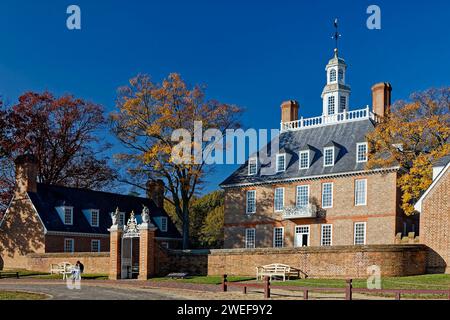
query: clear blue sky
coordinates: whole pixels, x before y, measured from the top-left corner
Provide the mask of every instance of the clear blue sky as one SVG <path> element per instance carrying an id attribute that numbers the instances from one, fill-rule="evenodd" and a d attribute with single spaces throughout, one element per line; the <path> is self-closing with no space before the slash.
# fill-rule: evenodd
<path id="1" fill-rule="evenodd" d="M 450 23 L 448 19 L 450 2 L 445 0 L 413 1 L 320 1 L 192 0 L 154 1 L 72 0 L 36 1 L 2 0 L 0 4 L 0 93 L 6 101 L 14 102 L 21 93 L 28 90 L 49 90 L 57 94 L 70 93 L 104 105 L 107 110 L 112 110 L 117 87 L 126 84 L 127 80 L 138 73 L 147 73 L 158 81 L 171 72 L 179 72 L 189 83 L 207 83 L 209 97 L 247 108 L 243 120 L 245 127 L 262 128 L 278 128 L 280 119 L 280 102 L 293 98 L 300 102 L 302 116 L 321 115 L 321 93 L 325 80 L 325 65 L 332 55 L 334 45 L 332 39 L 334 17 L 339 17 L 341 26 L 341 54 L 349 65 L 347 79 L 352 88 L 351 109 L 361 108 L 371 102 L 370 88 L 375 82 L 388 81 L 393 84 L 393 99 L 405 99 L 413 91 L 450 85 Z M 66 7 L 71 4 L 80 5 L 82 12 L 82 31 L 69 31 L 66 27 Z M 379 4 L 382 15 L 382 29 L 378 31 L 366 29 L 366 10 L 369 4 Z M 222 166 L 210 178 L 205 190 L 213 190 L 236 166 Z"/>

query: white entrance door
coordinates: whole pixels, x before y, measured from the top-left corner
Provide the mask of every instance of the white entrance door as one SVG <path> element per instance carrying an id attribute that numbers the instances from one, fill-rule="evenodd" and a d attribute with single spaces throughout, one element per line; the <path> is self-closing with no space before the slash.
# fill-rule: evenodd
<path id="1" fill-rule="evenodd" d="M 298 247 L 304 247 L 309 246 L 310 230 L 310 226 L 296 226 L 295 231 L 295 246 Z"/>

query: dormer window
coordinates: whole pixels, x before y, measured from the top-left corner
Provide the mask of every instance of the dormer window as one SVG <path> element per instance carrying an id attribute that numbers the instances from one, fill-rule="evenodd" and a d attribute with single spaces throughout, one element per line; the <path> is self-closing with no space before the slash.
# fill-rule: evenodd
<path id="1" fill-rule="evenodd" d="M 167 232 L 168 228 L 168 221 L 167 217 L 160 217 L 159 220 L 159 229 L 163 232 Z"/>
<path id="2" fill-rule="evenodd" d="M 334 96 L 330 96 L 329 98 L 328 96 L 328 115 L 334 115 L 335 113 L 335 98 Z"/>
<path id="3" fill-rule="evenodd" d="M 94 227 L 99 227 L 99 210 L 91 210 L 91 226 Z"/>
<path id="4" fill-rule="evenodd" d="M 330 83 L 336 82 L 336 70 L 334 69 L 333 68 L 330 72 Z"/>
<path id="5" fill-rule="evenodd" d="M 324 149 L 324 166 L 326 167 L 333 166 L 334 164 L 334 147 L 328 147 Z"/>
<path id="6" fill-rule="evenodd" d="M 286 169 L 285 158 L 286 158 L 285 154 L 277 154 L 276 159 L 276 171 L 279 172 L 284 172 Z"/>
<path id="7" fill-rule="evenodd" d="M 71 207 L 65 207 L 63 208 L 64 216 L 64 224 L 67 225 L 73 225 L 73 208 Z"/>
<path id="8" fill-rule="evenodd" d="M 300 151 L 299 156 L 299 169 L 302 170 L 308 169 L 310 165 L 310 161 L 309 157 L 310 151 Z"/>
<path id="9" fill-rule="evenodd" d="M 357 163 L 363 163 L 368 161 L 368 144 L 366 143 L 358 143 L 357 146 Z"/>
<path id="10" fill-rule="evenodd" d="M 257 173 L 257 158 L 250 158 L 248 164 L 248 175 L 256 175 Z"/>

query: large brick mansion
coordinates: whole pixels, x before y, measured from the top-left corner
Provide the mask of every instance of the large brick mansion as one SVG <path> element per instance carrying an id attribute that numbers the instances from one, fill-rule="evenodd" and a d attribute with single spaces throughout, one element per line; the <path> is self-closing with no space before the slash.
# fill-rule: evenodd
<path id="1" fill-rule="evenodd" d="M 278 153 L 270 152 L 270 164 L 262 164 L 257 154 L 251 156 L 248 161 L 221 184 L 225 191 L 225 248 L 298 247 L 315 246 L 393 244 L 398 233 L 405 235 L 410 232 L 418 233 L 418 218 L 405 216 L 399 206 L 400 193 L 397 187 L 398 167 L 367 169 L 368 147 L 366 136 L 390 110 L 392 87 L 387 83 L 380 83 L 372 86 L 372 108 L 350 111 L 350 88 L 346 83 L 347 66 L 336 50 L 334 56 L 326 66 L 327 83 L 322 93 L 323 105 L 322 116 L 307 119 L 299 117 L 299 104 L 295 101 L 284 102 L 281 107 L 281 130 Z"/>

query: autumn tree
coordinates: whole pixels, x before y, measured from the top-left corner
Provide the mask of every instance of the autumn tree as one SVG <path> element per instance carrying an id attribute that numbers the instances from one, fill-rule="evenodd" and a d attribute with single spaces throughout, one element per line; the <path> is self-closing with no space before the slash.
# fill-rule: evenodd
<path id="1" fill-rule="evenodd" d="M 166 191 L 166 200 L 173 205 L 176 215 L 182 223 L 183 239 L 183 247 L 187 248 L 189 244 L 190 207 L 191 201 L 202 184 L 204 176 L 213 167 L 205 164 L 206 157 L 198 158 L 196 150 L 205 153 L 211 150 L 211 146 L 219 142 L 214 139 L 208 142 L 194 140 L 194 135 L 202 132 L 195 132 L 194 122 L 201 122 L 203 132 L 214 127 L 222 137 L 227 129 L 237 128 L 240 109 L 236 106 L 205 98 L 204 87 L 200 86 L 189 87 L 178 74 L 171 74 L 160 84 L 152 82 L 148 76 L 140 75 L 130 80 L 129 85 L 120 89 L 117 101 L 117 111 L 111 114 L 112 131 L 129 151 L 117 155 L 118 159 L 126 163 L 131 178 L 122 180 L 135 185 L 143 178 L 152 180 L 164 179 Z M 179 153 L 174 151 L 179 145 L 181 141 L 192 148 L 188 151 Z M 181 129 L 186 134 L 173 140 L 173 134 Z M 141 182 L 140 187 L 144 188 Z"/>
<path id="2" fill-rule="evenodd" d="M 214 191 L 200 197 L 195 197 L 191 200 L 190 209 L 190 230 L 189 228 L 190 243 L 192 248 L 221 248 L 223 243 L 224 229 L 224 191 Z M 176 214 L 174 206 L 170 203 L 166 201 L 165 205 L 165 209 L 177 226 L 182 226 L 182 221 L 180 221 Z"/>
<path id="3" fill-rule="evenodd" d="M 23 154 L 34 154 L 38 161 L 38 180 L 43 183 L 83 188 L 100 189 L 110 184 L 114 179 L 114 172 L 108 165 L 108 158 L 100 156 L 109 146 L 99 142 L 98 133 L 106 123 L 101 106 L 67 95 L 56 97 L 49 92 L 39 93 L 28 92 L 19 97 L 18 102 L 10 107 L 0 106 L 0 174 L 2 178 L 0 184 L 0 201 L 4 208 L 11 196 L 11 191 L 14 186 L 14 167 L 13 162 L 16 157 Z"/>
<path id="4" fill-rule="evenodd" d="M 434 162 L 444 156 L 450 154 L 450 87 L 440 89 L 431 89 L 427 91 L 413 94 L 409 101 L 400 101 L 394 104 L 392 112 L 386 116 L 383 122 L 376 126 L 375 130 L 368 135 L 368 140 L 370 145 L 369 168 L 400 166 L 398 185 L 402 194 L 402 208 L 407 215 L 414 214 L 414 205 L 421 195 L 432 183 L 432 167 Z"/>

